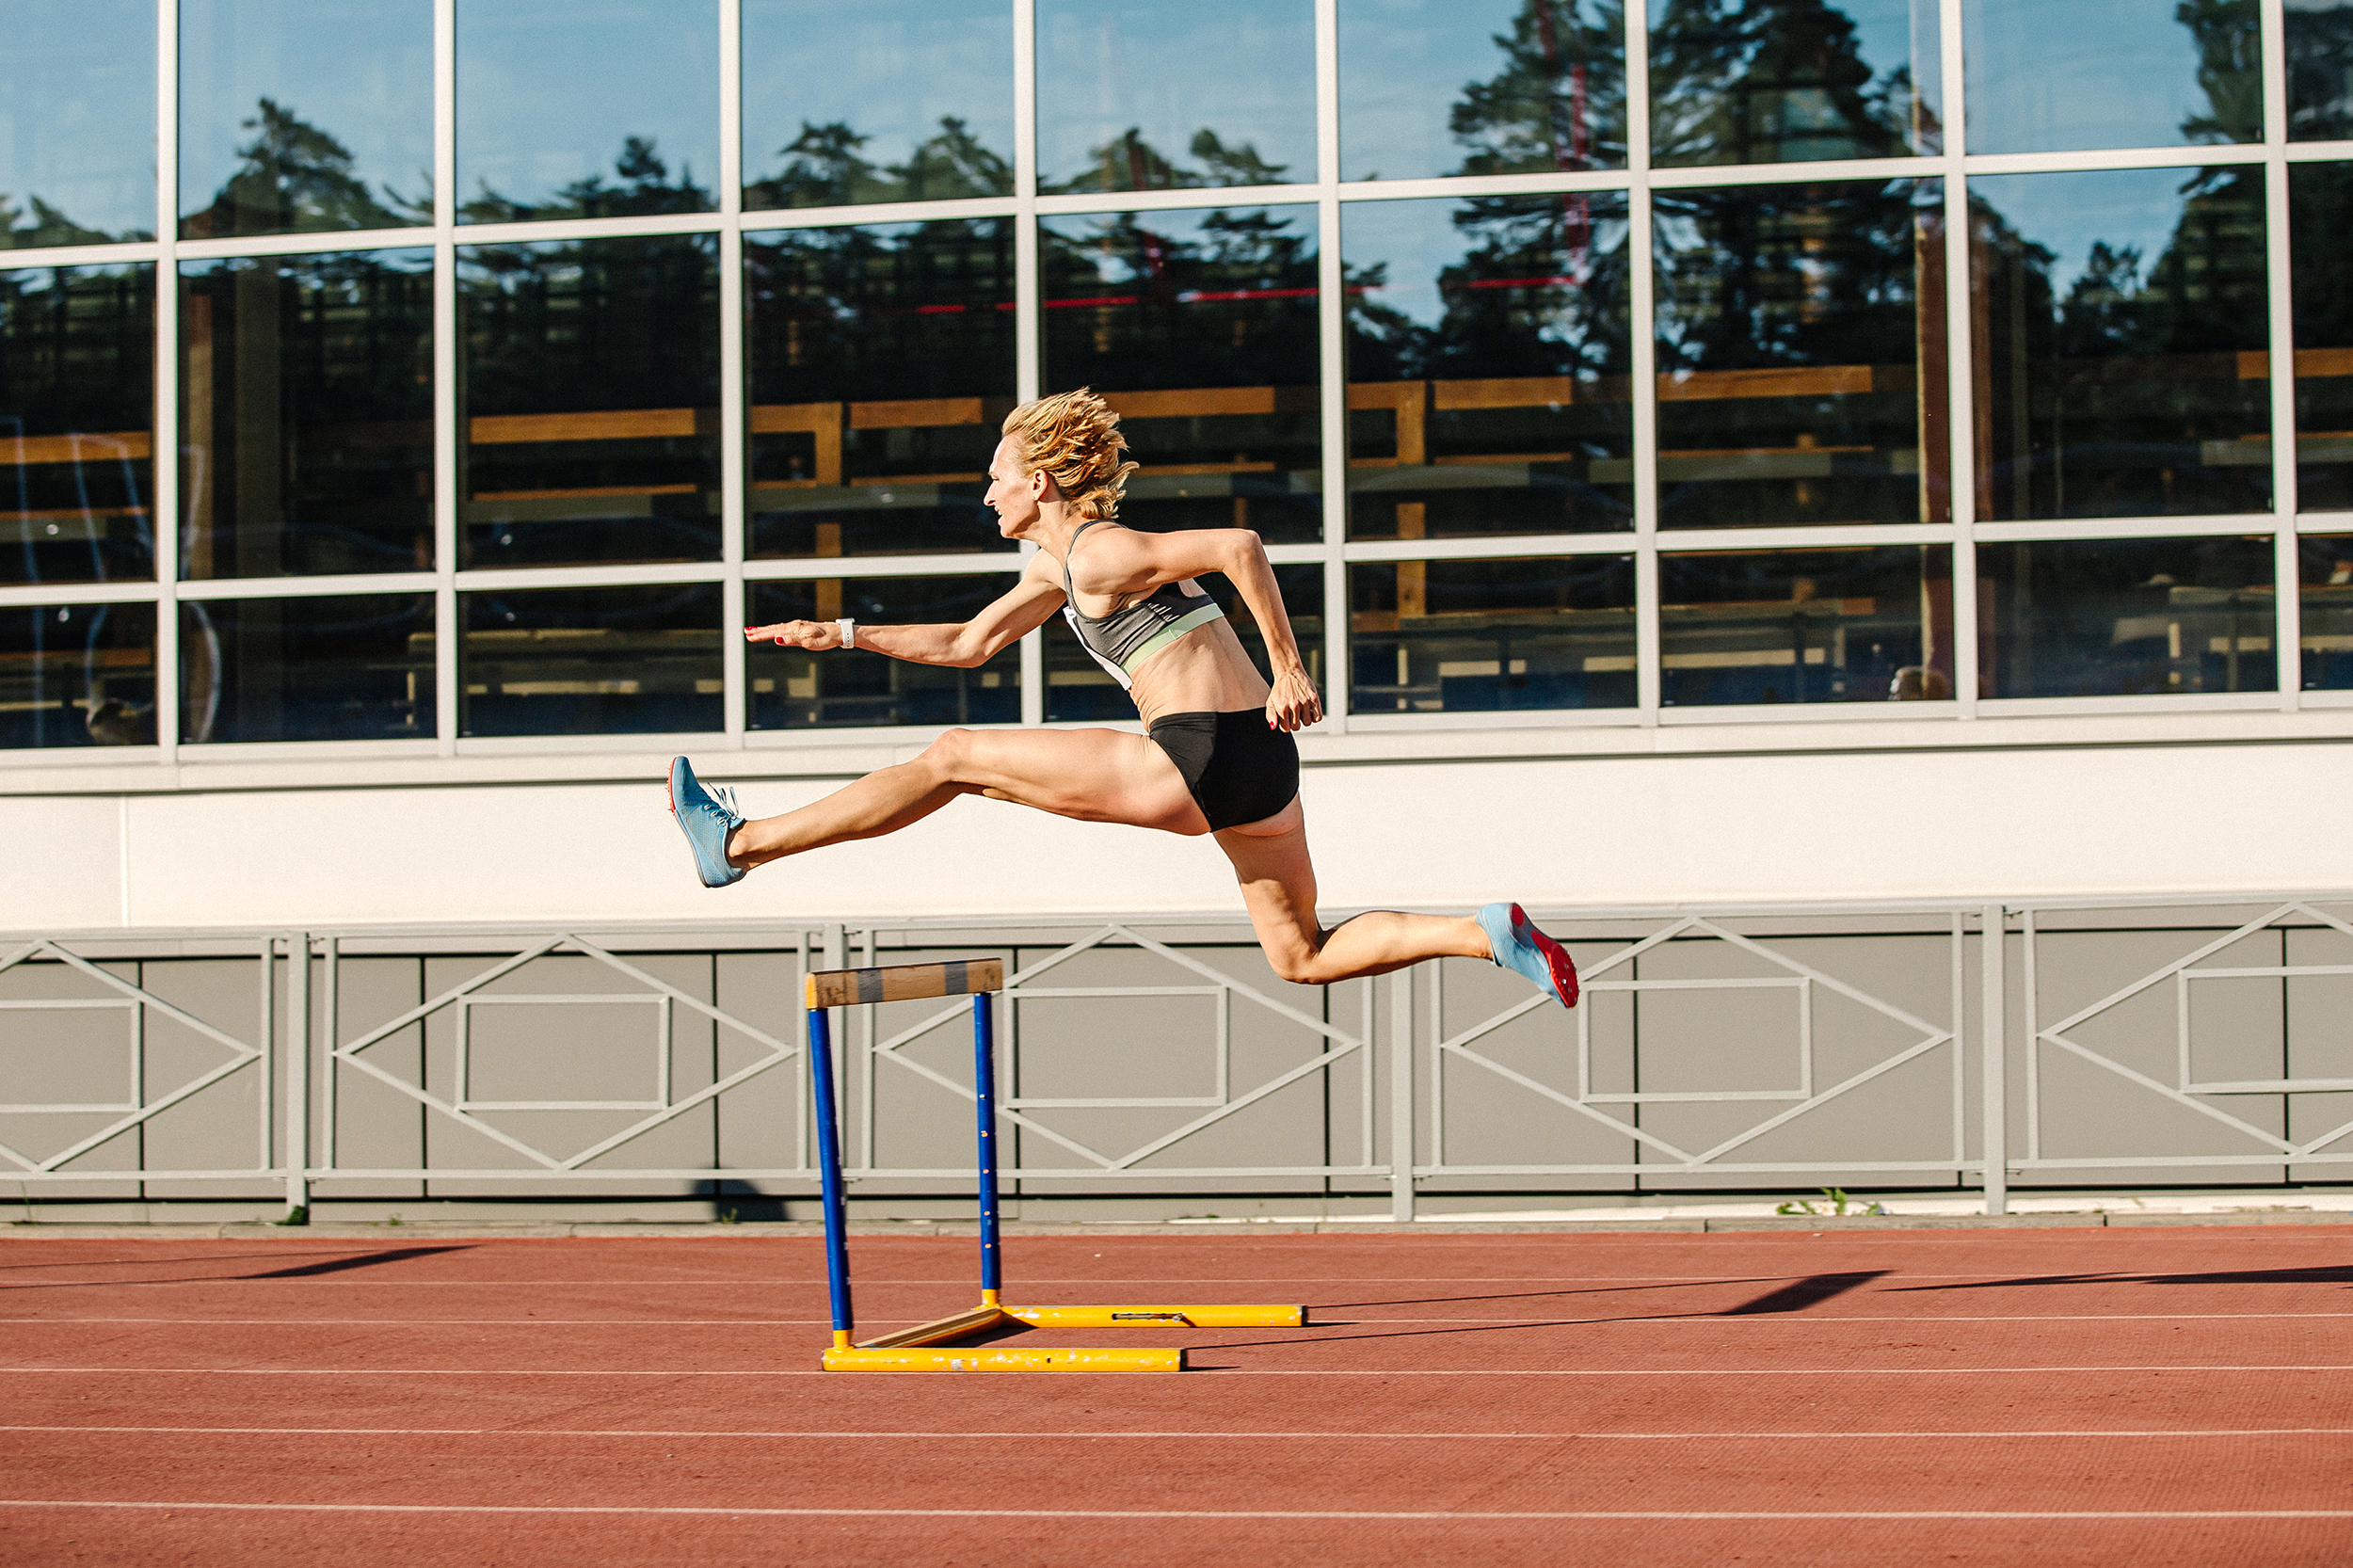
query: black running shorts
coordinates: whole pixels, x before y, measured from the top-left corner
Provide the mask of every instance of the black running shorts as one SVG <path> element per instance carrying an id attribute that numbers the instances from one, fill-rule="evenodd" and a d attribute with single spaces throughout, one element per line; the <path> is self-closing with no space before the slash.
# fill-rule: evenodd
<path id="1" fill-rule="evenodd" d="M 1283 810 L 1298 793 L 1299 756 L 1292 735 L 1270 727 L 1263 707 L 1233 712 L 1195 712 L 1166 714 L 1150 722 L 1148 733 L 1175 764 L 1213 831 L 1260 822 Z"/>

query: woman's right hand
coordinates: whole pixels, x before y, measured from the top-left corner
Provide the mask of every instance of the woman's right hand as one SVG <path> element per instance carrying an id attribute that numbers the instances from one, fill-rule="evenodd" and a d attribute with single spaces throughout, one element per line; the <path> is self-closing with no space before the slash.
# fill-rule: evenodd
<path id="1" fill-rule="evenodd" d="M 840 647 L 840 632 L 838 623 L 831 621 L 792 620 L 762 626 L 744 627 L 744 633 L 748 642 L 772 641 L 778 646 L 795 647 L 810 650 L 827 650 Z"/>

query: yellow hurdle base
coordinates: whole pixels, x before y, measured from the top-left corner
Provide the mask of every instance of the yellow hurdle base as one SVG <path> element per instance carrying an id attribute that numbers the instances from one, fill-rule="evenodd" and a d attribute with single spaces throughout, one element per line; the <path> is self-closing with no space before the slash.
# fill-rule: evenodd
<path id="1" fill-rule="evenodd" d="M 1153 1328 L 1298 1327 L 1304 1324 L 1305 1308 L 1293 1305 L 1071 1306 L 1024 1307 L 984 1305 L 850 1346 L 838 1346 L 825 1352 L 822 1365 L 829 1371 L 1182 1371 L 1186 1366 L 1184 1349 L 1031 1348 L 1014 1344 L 957 1347 L 951 1344 L 1011 1320 L 1039 1327 Z"/>
<path id="2" fill-rule="evenodd" d="M 1188 1327 L 1196 1328 L 1303 1327 L 1305 1308 L 1294 1305 L 1125 1305 L 1117 1306 L 1006 1306 L 1002 1315 L 1033 1326 L 1112 1328 Z"/>
<path id="3" fill-rule="evenodd" d="M 822 1362 L 827 1371 L 1109 1372 L 1172 1372 L 1185 1369 L 1185 1351 L 1178 1349 L 1074 1348 L 1036 1349 L 993 1346 L 955 1348 L 872 1348 L 861 1346 L 826 1350 Z"/>

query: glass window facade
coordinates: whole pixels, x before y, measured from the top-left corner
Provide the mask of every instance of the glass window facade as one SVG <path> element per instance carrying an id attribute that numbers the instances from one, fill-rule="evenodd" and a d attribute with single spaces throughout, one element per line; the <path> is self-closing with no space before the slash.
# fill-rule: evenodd
<path id="1" fill-rule="evenodd" d="M 721 728 L 724 688 L 720 632 L 721 593 L 716 584 L 472 593 L 462 597 L 463 639 L 459 651 L 464 735 L 528 736 L 708 731 Z"/>
<path id="2" fill-rule="evenodd" d="M 2324 141 L 2353 138 L 2353 0 L 2285 0 L 2283 22 L 2287 104 L 2290 140 Z"/>
<path id="3" fill-rule="evenodd" d="M 814 652 L 773 644 L 755 644 L 749 659 L 750 726 L 760 730 L 877 726 L 1003 725 L 1021 718 L 1021 656 L 1011 647 L 972 668 L 920 665 L 860 648 Z M 1011 575 L 932 577 L 872 577 L 777 581 L 754 584 L 748 601 L 752 623 L 761 625 L 797 619 L 930 624 L 964 622 L 1013 585 Z"/>
<path id="4" fill-rule="evenodd" d="M 1950 552 L 1941 546 L 1820 550 L 1673 553 L 1661 558 L 1662 702 L 1678 707 L 1936 700 L 1952 696 Z"/>
<path id="5" fill-rule="evenodd" d="M 712 559 L 720 553 L 719 334 L 715 243 L 710 235 L 683 235 L 461 248 L 458 253 L 465 443 L 461 450 L 460 559 L 470 568 L 595 562 Z"/>
<path id="6" fill-rule="evenodd" d="M 1989 520 L 2215 514 L 2268 510 L 2271 495 L 2268 301 L 2263 180 L 2260 168 L 2228 167 L 1994 176 L 1972 181 L 1972 287 L 1978 513 Z"/>
<path id="7" fill-rule="evenodd" d="M 155 222 L 156 7 L 149 0 L 86 0 L 71 7 L 19 3 L 7 8 L 8 88 L 0 97 L 0 248 L 69 246 L 152 238 Z"/>
<path id="8" fill-rule="evenodd" d="M 147 577 L 152 574 L 154 266 L 133 264 L 0 272 L 0 584 L 76 583 Z"/>
<path id="9" fill-rule="evenodd" d="M 2353 162 L 2301 165 L 2289 168 L 2289 226 L 2295 351 L 2294 359 L 2297 496 L 2303 511 L 2353 511 Z"/>
<path id="10" fill-rule="evenodd" d="M 376 230 L 430 223 L 433 210 L 433 54 L 431 0 L 184 0 L 180 7 L 179 235 L 191 239 L 327 230 Z"/>
<path id="11" fill-rule="evenodd" d="M 1116 408 L 1138 472 L 1128 481 L 1119 520 L 1143 528 L 1247 527 L 1273 543 L 1313 542 L 1321 532 L 1317 218 L 1311 206 L 1080 215 L 1041 219 L 1045 391 L 1091 386 Z"/>
<path id="12" fill-rule="evenodd" d="M 744 240 L 749 552 L 760 557 L 968 552 L 1009 549 L 980 500 L 1003 416 L 1014 406 L 1016 369 L 1013 225 L 1005 219 L 985 218 L 885 226 L 805 229 L 749 234 Z"/>
<path id="13" fill-rule="evenodd" d="M 2345 541 L 2353 513 L 2353 0 L 1654 0 L 1631 18 L 1619 0 L 178 0 L 14 8 L 0 120 L 0 752 L 344 740 L 427 751 L 672 733 L 760 747 L 864 728 L 1104 722 L 1130 710 L 1056 621 L 971 671 L 728 646 L 728 626 L 798 616 L 948 621 L 1001 593 L 1020 557 L 979 499 L 1002 417 L 1024 397 L 1090 385 L 1113 403 L 1137 463 L 1120 518 L 1144 530 L 1246 527 L 1264 539 L 1331 727 L 1723 724 L 1811 704 L 1945 723 L 2095 701 L 2146 709 L 2346 706 Z M 1218 579 L 1242 644 L 1263 659 L 1257 627 Z"/>
<path id="14" fill-rule="evenodd" d="M 1624 554 L 1566 557 L 1381 563 L 1351 569 L 1351 712 L 1367 714 L 1631 708 L 1637 696 L 1634 561 Z"/>
<path id="15" fill-rule="evenodd" d="M 1931 0 L 1844 0 L 1844 4 L 1721 4 L 1717 0 L 1663 0 L 1653 10 L 1649 49 L 1654 160 L 1661 167 L 1897 157 L 1941 148 L 1941 71 L 1937 9 Z"/>
<path id="16" fill-rule="evenodd" d="M 456 66 L 460 93 L 455 128 L 460 220 L 481 222 L 693 213 L 713 210 L 719 162 L 717 0 L 467 0 L 456 8 Z"/>
<path id="17" fill-rule="evenodd" d="M 917 0 L 888 6 L 843 5 L 838 0 L 745 0 L 742 7 L 744 207 L 752 210 L 1013 195 L 1014 187 L 1013 23 L 1010 0 Z M 825 60 L 825 70 L 809 70 L 811 57 Z"/>
<path id="18" fill-rule="evenodd" d="M 1963 0 L 1969 148 L 1979 153 L 2019 153 L 2257 141 L 2263 136 L 2259 0 Z"/>
<path id="19" fill-rule="evenodd" d="M 1619 5 L 1592 0 L 1338 0 L 1337 20 L 1339 87 L 1340 178 L 1347 181 L 1422 179 L 1453 175 L 1545 173 L 1623 168 L 1625 161 L 1625 18 Z"/>
<path id="20" fill-rule="evenodd" d="M 400 740 L 435 734 L 434 606 L 429 593 L 302 599 L 228 599 L 182 604 L 181 735 L 187 744 L 323 740 Z"/>
<path id="21" fill-rule="evenodd" d="M 1941 283 L 1945 258 L 1940 182 L 1901 180 L 1882 183 L 1768 186 L 1660 193 L 1656 211 L 1659 517 L 1664 527 L 1708 527 L 1845 522 L 1937 522 L 1949 516 L 1949 432 Z"/>
<path id="22" fill-rule="evenodd" d="M 1199 0 L 1176 7 L 1145 0 L 1039 0 L 1035 8 L 1039 188 L 1049 191 L 1132 191 L 1303 183 L 1315 177 L 1317 155 L 1314 93 L 1316 49 L 1312 0 Z"/>
<path id="23" fill-rule="evenodd" d="M 1979 548 L 1979 616 L 1994 625 L 1994 636 L 1980 641 L 1989 666 L 1980 678 L 1990 697 L 2049 697 L 2272 691 L 2276 689 L 2274 552 L 2269 538 L 2230 538 L 2026 543 Z"/>
<path id="24" fill-rule="evenodd" d="M 430 569 L 433 566 L 432 258 L 429 249 L 250 257 L 181 264 L 182 576 L 197 579 Z"/>
<path id="25" fill-rule="evenodd" d="M 2301 539 L 2299 574 L 2301 687 L 2311 691 L 2353 691 L 2353 536 L 2322 536 Z"/>
<path id="26" fill-rule="evenodd" d="M 155 742 L 155 606 L 151 603 L 65 603 L 0 607 L 0 749 L 148 745 Z"/>
<path id="27" fill-rule="evenodd" d="M 1344 214 L 1343 265 L 1349 282 L 1349 533 L 1357 539 L 1603 532 L 1633 527 L 1634 513 L 1627 204 L 1617 191 L 1550 196 L 1362 203 Z"/>

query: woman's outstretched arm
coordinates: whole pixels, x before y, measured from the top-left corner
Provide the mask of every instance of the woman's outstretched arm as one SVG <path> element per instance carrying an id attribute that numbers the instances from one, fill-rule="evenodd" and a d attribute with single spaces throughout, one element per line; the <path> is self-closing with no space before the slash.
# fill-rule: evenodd
<path id="1" fill-rule="evenodd" d="M 1034 559 L 1014 589 L 991 603 L 968 622 L 929 624 L 858 623 L 856 633 L 857 647 L 912 663 L 960 667 L 978 666 L 1047 620 L 1064 601 L 1061 586 L 1036 568 Z M 839 648 L 841 637 L 836 621 L 794 620 L 744 629 L 746 640 L 817 650 Z"/>

